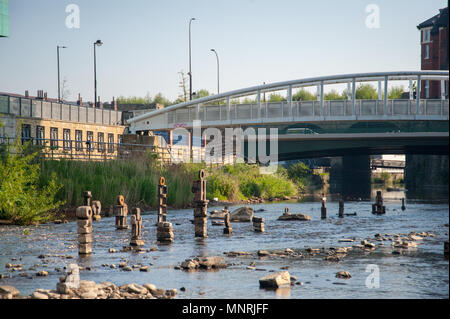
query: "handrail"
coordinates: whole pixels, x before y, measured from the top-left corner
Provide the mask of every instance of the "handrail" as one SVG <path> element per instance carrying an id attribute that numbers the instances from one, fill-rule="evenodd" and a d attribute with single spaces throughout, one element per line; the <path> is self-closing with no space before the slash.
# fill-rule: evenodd
<path id="1" fill-rule="evenodd" d="M 316 77 L 278 82 L 261 85 L 235 90 L 214 95 L 172 105 L 167 107 L 142 114 L 127 120 L 129 124 L 151 117 L 186 107 L 229 98 L 236 98 L 257 93 L 267 92 L 285 89 L 318 85 L 345 83 L 349 83 L 349 79 L 355 82 L 364 82 L 380 80 L 380 81 L 389 80 L 408 80 L 418 78 L 421 80 L 448 80 L 449 75 L 449 71 L 443 70 L 432 70 L 430 71 L 409 71 L 387 72 L 361 73 Z M 322 94 L 321 99 L 324 99 Z"/>

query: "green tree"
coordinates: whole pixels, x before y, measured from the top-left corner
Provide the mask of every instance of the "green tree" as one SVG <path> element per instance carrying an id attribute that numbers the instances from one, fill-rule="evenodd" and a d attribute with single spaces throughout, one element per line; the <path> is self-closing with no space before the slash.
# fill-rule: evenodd
<path id="1" fill-rule="evenodd" d="M 401 99 L 402 95 L 404 91 L 404 87 L 402 86 L 395 86 L 390 89 L 388 93 L 388 98 L 391 99 Z"/>
<path id="2" fill-rule="evenodd" d="M 159 93 L 155 95 L 152 102 L 154 103 L 161 104 L 165 106 L 170 105 L 171 103 L 168 99 L 163 96 L 162 93 Z"/>
<path id="3" fill-rule="evenodd" d="M 292 99 L 295 101 L 298 101 L 301 97 L 302 101 L 307 101 L 316 100 L 317 98 L 316 94 L 314 94 L 302 88 L 294 94 L 293 95 Z"/>
<path id="4" fill-rule="evenodd" d="M 374 100 L 378 99 L 378 94 L 376 89 L 370 84 L 360 84 L 356 89 L 355 96 L 356 94 L 356 99 L 361 99 Z"/>
<path id="5" fill-rule="evenodd" d="M 268 102 L 279 102 L 286 101 L 286 98 L 285 98 L 279 94 L 277 93 L 271 93 L 269 97 Z"/>
<path id="6" fill-rule="evenodd" d="M 346 99 L 346 95 L 343 93 L 345 92 L 339 93 L 335 90 L 331 90 L 330 92 L 324 94 L 324 99 L 327 100 L 341 100 Z"/>
<path id="7" fill-rule="evenodd" d="M 19 138 L 11 145 L 7 145 L 1 150 L 0 167 L 0 218 L 12 220 L 16 224 L 30 224 L 48 221 L 51 217 L 50 211 L 56 209 L 65 203 L 62 201 L 56 201 L 55 196 L 62 187 L 56 180 L 56 174 L 53 173 L 47 184 L 41 186 L 40 179 L 40 165 L 36 160 L 37 152 L 30 152 L 29 143 L 22 145 Z"/>
<path id="8" fill-rule="evenodd" d="M 210 92 L 209 91 L 205 89 L 202 89 L 196 92 L 195 99 L 197 99 L 205 97 L 210 96 Z"/>

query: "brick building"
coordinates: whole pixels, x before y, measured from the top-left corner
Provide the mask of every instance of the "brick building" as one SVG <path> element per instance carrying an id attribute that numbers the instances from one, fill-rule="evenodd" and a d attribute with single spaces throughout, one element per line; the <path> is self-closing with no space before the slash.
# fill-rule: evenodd
<path id="1" fill-rule="evenodd" d="M 416 28 L 420 31 L 421 51 L 421 70 L 449 70 L 448 41 L 448 7 L 440 9 L 438 14 L 419 24 Z M 438 99 L 442 97 L 441 92 L 448 98 L 448 81 L 445 82 L 445 87 L 441 89 L 441 85 L 440 81 L 432 81 L 426 80 L 421 82 L 421 98 Z"/>

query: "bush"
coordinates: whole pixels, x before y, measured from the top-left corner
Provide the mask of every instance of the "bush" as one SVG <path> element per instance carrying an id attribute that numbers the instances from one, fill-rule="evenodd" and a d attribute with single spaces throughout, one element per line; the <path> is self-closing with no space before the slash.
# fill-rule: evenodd
<path id="1" fill-rule="evenodd" d="M 16 139 L 15 144 L 3 148 L 0 161 L 0 218 L 12 220 L 16 224 L 31 224 L 45 222 L 51 218 L 50 211 L 59 208 L 64 202 L 55 199 L 58 193 L 62 187 L 57 182 L 56 174 L 51 174 L 47 179 L 46 183 L 42 183 L 40 177 L 41 171 L 39 163 L 36 162 L 37 152 L 29 153 L 28 148 L 29 144 L 21 145 L 20 139 Z"/>

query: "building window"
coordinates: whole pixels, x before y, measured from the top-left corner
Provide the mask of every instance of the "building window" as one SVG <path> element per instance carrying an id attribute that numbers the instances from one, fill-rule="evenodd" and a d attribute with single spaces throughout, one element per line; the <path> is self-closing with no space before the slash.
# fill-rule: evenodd
<path id="1" fill-rule="evenodd" d="M 75 133 L 75 147 L 76 151 L 81 151 L 83 149 L 82 140 L 82 131 L 80 130 L 76 130 Z"/>
<path id="2" fill-rule="evenodd" d="M 118 142 L 119 144 L 123 144 L 123 135 L 118 135 Z"/>
<path id="3" fill-rule="evenodd" d="M 51 128 L 50 131 L 50 146 L 53 148 L 57 148 L 58 146 L 58 128 Z"/>
<path id="4" fill-rule="evenodd" d="M 90 151 L 93 150 L 94 140 L 93 133 L 92 131 L 88 131 L 87 134 L 87 142 L 86 142 L 88 150 Z"/>
<path id="5" fill-rule="evenodd" d="M 431 81 L 427 80 L 426 79 L 424 87 L 425 89 L 425 98 L 427 99 L 429 98 L 430 88 L 430 82 Z"/>
<path id="6" fill-rule="evenodd" d="M 63 149 L 66 150 L 71 150 L 72 145 L 71 144 L 71 138 L 70 129 L 63 129 Z"/>
<path id="7" fill-rule="evenodd" d="M 22 131 L 21 135 L 22 139 L 21 138 L 22 145 L 27 142 L 31 140 L 31 125 L 27 124 L 23 124 L 22 127 Z"/>
<path id="8" fill-rule="evenodd" d="M 45 128 L 42 126 L 36 126 L 36 144 L 40 146 L 44 146 L 45 144 Z"/>
<path id="9" fill-rule="evenodd" d="M 98 135 L 98 152 L 104 152 L 105 148 L 104 139 L 104 133 L 99 132 Z"/>
<path id="10" fill-rule="evenodd" d="M 430 42 L 431 36 L 431 29 L 424 29 L 422 33 L 423 35 L 422 42 Z"/>
<path id="11" fill-rule="evenodd" d="M 113 153 L 114 151 L 114 134 L 110 134 L 112 133 L 108 134 L 108 153 Z"/>
<path id="12" fill-rule="evenodd" d="M 430 55 L 429 57 L 429 45 L 425 45 L 424 52 L 424 59 L 429 59 Z"/>

